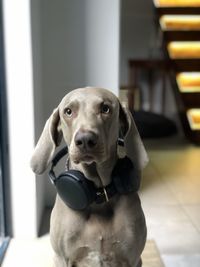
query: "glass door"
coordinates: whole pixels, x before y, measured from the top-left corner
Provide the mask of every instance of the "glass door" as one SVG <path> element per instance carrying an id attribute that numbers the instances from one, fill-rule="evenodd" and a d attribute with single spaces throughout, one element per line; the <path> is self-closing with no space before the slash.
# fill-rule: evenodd
<path id="1" fill-rule="evenodd" d="M 6 96 L 5 73 L 4 57 L 3 34 L 3 30 L 2 7 L 2 0 L 0 0 L 0 267 L 7 247 L 9 242 L 9 237 L 8 237 L 11 233 L 11 222 L 9 214 L 9 167 L 8 146 L 8 142 L 7 119 L 7 115 Z"/>

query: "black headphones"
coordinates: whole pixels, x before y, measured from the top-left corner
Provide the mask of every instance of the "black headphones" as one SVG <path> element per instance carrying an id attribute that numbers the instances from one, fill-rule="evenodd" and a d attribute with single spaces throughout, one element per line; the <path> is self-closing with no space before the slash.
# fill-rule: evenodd
<path id="1" fill-rule="evenodd" d="M 101 188 L 96 188 L 93 182 L 89 180 L 85 177 L 83 173 L 77 170 L 67 170 L 62 173 L 56 177 L 54 171 L 54 167 L 57 165 L 58 161 L 68 153 L 68 149 L 69 148 L 65 147 L 58 152 L 52 161 L 52 165 L 49 172 L 49 176 L 51 181 L 56 187 L 57 192 L 66 205 L 75 210 L 85 210 L 91 204 L 94 202 L 98 204 L 106 202 L 116 194 L 126 194 L 134 191 L 138 191 L 140 184 L 140 180 L 139 176 L 136 171 L 131 160 L 127 157 L 122 158 L 118 159 L 117 163 L 113 170 L 112 175 L 112 180 L 110 184 L 105 187 Z M 123 140 L 120 139 L 118 142 L 119 145 L 123 145 Z"/>

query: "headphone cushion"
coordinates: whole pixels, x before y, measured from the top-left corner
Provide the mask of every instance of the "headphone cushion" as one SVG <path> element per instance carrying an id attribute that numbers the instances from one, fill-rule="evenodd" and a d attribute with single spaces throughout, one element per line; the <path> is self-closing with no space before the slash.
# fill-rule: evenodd
<path id="1" fill-rule="evenodd" d="M 79 171 L 75 170 L 71 170 L 61 173 L 56 181 L 56 185 L 57 191 L 62 200 L 64 201 L 66 205 L 75 210 L 83 210 L 87 208 L 95 199 L 96 196 L 93 189 L 93 184 L 89 180 L 85 178 L 84 174 Z"/>
<path id="2" fill-rule="evenodd" d="M 140 184 L 140 179 L 134 166 L 132 162 L 128 157 L 123 157 L 125 158 L 118 159 L 118 161 L 115 168 L 114 169 L 112 174 L 113 180 L 114 183 L 117 190 L 120 194 L 126 194 L 134 191 L 135 192 L 139 190 Z"/>

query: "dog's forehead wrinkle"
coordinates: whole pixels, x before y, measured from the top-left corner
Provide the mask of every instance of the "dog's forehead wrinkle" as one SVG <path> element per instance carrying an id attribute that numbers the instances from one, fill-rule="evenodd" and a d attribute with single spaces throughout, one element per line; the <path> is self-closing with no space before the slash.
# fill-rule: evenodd
<path id="1" fill-rule="evenodd" d="M 85 88 L 77 89 L 72 91 L 65 96 L 61 102 L 61 106 L 65 106 L 70 104 L 75 101 L 77 102 L 75 103 L 82 103 L 88 104 L 88 105 L 92 103 L 93 105 L 96 101 L 96 104 L 99 103 L 106 101 L 110 102 L 113 104 L 117 103 L 117 97 L 111 92 L 105 89 L 95 88 L 87 87 Z"/>

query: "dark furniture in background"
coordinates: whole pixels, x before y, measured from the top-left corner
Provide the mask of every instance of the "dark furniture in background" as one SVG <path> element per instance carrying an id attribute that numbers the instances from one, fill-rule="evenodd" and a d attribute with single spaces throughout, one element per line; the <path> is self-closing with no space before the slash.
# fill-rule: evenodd
<path id="1" fill-rule="evenodd" d="M 128 63 L 129 63 L 129 73 L 128 100 L 128 106 L 131 111 L 140 134 L 142 138 L 158 138 L 165 137 L 173 135 L 177 133 L 177 128 L 175 122 L 165 116 L 166 93 L 167 79 L 171 68 L 170 61 L 164 59 L 151 58 L 147 59 L 130 59 Z M 161 98 L 159 99 L 161 108 L 161 112 L 158 114 L 153 111 L 154 105 L 154 100 L 156 92 L 155 84 L 159 76 L 159 78 L 161 85 L 159 88 Z M 149 106 L 149 110 L 143 110 L 144 97 L 145 98 L 144 94 L 147 93 L 145 90 L 149 91 L 148 92 L 149 100 L 148 98 Z M 144 91 L 141 87 L 142 87 L 141 74 L 145 75 L 147 87 Z M 136 91 L 139 91 L 139 109 L 136 110 L 135 106 L 135 102 Z M 159 73 L 159 75 L 155 76 L 156 73 Z"/>

